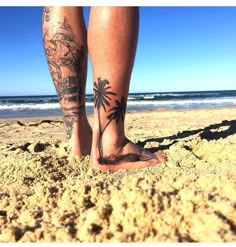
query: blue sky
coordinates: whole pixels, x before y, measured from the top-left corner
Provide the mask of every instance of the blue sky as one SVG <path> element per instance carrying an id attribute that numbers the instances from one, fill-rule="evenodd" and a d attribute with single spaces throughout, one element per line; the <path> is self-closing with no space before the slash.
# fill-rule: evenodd
<path id="1" fill-rule="evenodd" d="M 236 89 L 236 7 L 140 7 L 140 25 L 138 47 L 131 81 L 130 92 L 149 92 L 207 90 L 227 90 Z M 1 32 L 0 59 L 0 96 L 9 95 L 28 95 L 55 94 L 55 90 L 49 73 L 42 43 L 41 30 L 41 23 L 42 7 L 0 7 L 0 28 Z M 91 66 L 89 60 L 87 83 L 87 93 L 92 93 L 92 77 Z M 89 8 L 85 7 L 84 11 L 87 24 L 89 16 Z"/>

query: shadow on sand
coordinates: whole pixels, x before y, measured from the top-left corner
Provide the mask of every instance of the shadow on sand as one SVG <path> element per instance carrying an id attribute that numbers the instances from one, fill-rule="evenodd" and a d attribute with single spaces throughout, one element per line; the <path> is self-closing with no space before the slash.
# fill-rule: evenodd
<path id="1" fill-rule="evenodd" d="M 232 120 L 228 121 L 229 120 L 225 120 L 220 123 L 210 125 L 204 128 L 199 128 L 201 129 L 183 131 L 175 135 L 158 138 L 153 138 L 147 139 L 141 142 L 138 142 L 138 146 L 139 145 L 143 147 L 148 143 L 151 142 L 156 142 L 161 143 L 165 140 L 169 140 L 173 142 L 167 145 L 161 145 L 157 147 L 147 148 L 146 149 L 152 152 L 155 152 L 159 150 L 165 150 L 169 148 L 171 146 L 176 143 L 180 140 L 184 138 L 193 136 L 194 135 L 199 134 L 200 138 L 209 141 L 213 140 L 217 140 L 221 138 L 225 138 L 236 133 L 236 120 Z M 221 131 L 217 130 L 221 127 L 226 127 L 226 129 Z"/>

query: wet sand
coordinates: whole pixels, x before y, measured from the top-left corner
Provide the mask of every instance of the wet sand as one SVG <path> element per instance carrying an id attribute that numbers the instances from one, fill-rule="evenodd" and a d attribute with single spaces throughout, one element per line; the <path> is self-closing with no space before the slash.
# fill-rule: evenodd
<path id="1" fill-rule="evenodd" d="M 68 156 L 69 152 L 65 137 L 63 121 L 62 117 L 53 117 L 22 119 L 0 119 L 0 242 L 229 242 L 236 241 L 236 107 L 193 110 L 171 110 L 161 109 L 153 111 L 127 113 L 126 119 L 126 131 L 128 138 L 152 151 L 162 150 L 168 155 L 168 161 L 153 167 L 130 171 L 119 171 L 113 174 L 98 172 L 88 167 L 89 157 L 79 158 L 72 158 Z M 88 120 L 93 123 L 92 116 Z"/>

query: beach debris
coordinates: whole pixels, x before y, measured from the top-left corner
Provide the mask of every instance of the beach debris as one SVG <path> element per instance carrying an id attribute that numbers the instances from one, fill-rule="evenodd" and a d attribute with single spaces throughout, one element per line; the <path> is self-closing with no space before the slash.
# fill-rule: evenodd
<path id="1" fill-rule="evenodd" d="M 63 123 L 63 121 L 59 120 L 43 120 L 37 123 L 29 123 L 29 126 L 37 126 L 44 123 L 50 123 L 48 124 L 55 123 Z"/>
<path id="2" fill-rule="evenodd" d="M 16 123 L 21 126 L 25 126 L 25 124 L 19 121 L 16 122 Z"/>

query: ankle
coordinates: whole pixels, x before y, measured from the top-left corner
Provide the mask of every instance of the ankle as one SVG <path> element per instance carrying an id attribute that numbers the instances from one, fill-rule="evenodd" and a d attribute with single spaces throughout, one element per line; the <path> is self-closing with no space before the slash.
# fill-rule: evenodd
<path id="1" fill-rule="evenodd" d="M 70 137 L 69 139 L 67 134 L 67 137 L 68 143 L 71 149 L 71 154 L 77 156 L 77 155 L 81 156 L 85 155 L 89 155 L 91 151 L 92 137 L 92 130 L 87 119 L 87 118 L 83 120 L 81 119 L 79 120 L 74 122 Z"/>
<path id="2" fill-rule="evenodd" d="M 76 139 L 78 140 L 82 139 L 82 141 L 87 134 L 92 135 L 92 130 L 87 118 L 86 114 L 76 115 L 68 117 L 69 116 L 64 116 L 64 121 L 66 130 L 66 134 L 68 141 L 73 143 Z"/>
<path id="3" fill-rule="evenodd" d="M 92 134 L 92 130 L 88 120 L 86 116 L 79 116 L 78 118 L 74 118 L 73 121 L 72 129 L 71 132 L 71 136 L 76 136 L 78 138 L 79 136 L 79 138 L 84 136 L 91 132 Z"/>
<path id="4" fill-rule="evenodd" d="M 95 126 L 93 126 L 93 140 L 96 144 L 100 138 L 104 146 L 113 146 L 119 148 L 117 147 L 123 146 L 126 139 L 127 139 L 125 136 L 124 131 L 116 129 L 114 129 L 110 127 L 105 130 L 101 135 L 99 128 Z"/>

